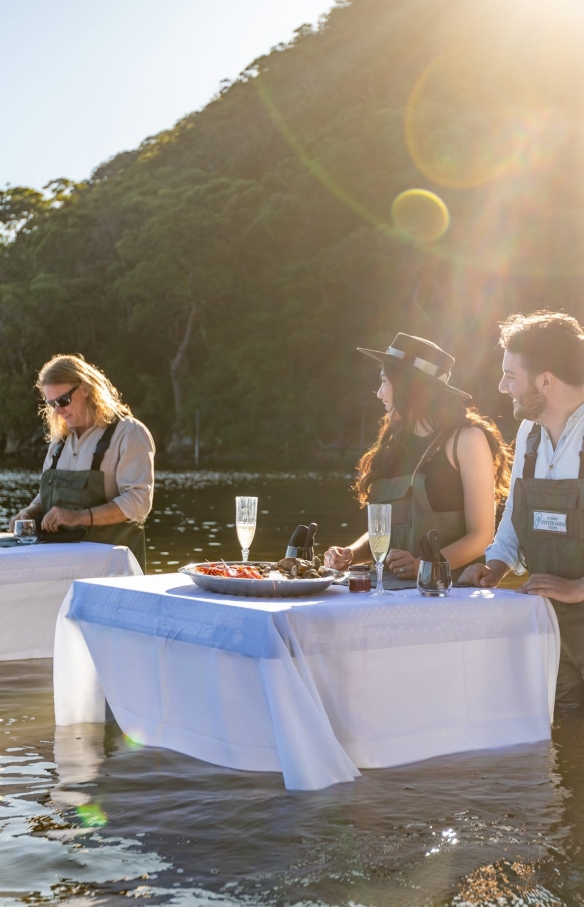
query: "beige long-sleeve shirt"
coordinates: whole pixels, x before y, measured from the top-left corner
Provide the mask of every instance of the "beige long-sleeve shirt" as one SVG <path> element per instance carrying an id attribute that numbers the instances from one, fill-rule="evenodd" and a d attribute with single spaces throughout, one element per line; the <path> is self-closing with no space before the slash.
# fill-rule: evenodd
<path id="1" fill-rule="evenodd" d="M 133 417 L 126 417 L 119 421 L 101 465 L 104 478 L 106 502 L 115 502 L 128 520 L 143 523 L 152 507 L 154 480 L 154 461 L 155 447 L 153 439 L 146 426 Z M 79 471 L 91 469 L 95 447 L 105 428 L 93 427 L 79 439 L 74 433 L 68 435 L 57 465 L 58 469 Z M 43 472 L 51 466 L 53 454 L 58 442 L 52 441 L 43 465 Z M 40 495 L 37 495 L 32 504 L 40 506 Z"/>

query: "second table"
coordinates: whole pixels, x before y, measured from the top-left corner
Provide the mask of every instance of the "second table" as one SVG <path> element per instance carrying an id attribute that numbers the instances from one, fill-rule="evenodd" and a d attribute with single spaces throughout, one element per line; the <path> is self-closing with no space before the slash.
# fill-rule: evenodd
<path id="1" fill-rule="evenodd" d="M 80 578 L 95 577 L 142 575 L 142 571 L 134 556 L 126 547 L 84 542 L 72 544 L 34 544 L 0 549 L 0 660 L 9 660 L 52 657 L 55 627 L 60 606 L 72 582 Z"/>

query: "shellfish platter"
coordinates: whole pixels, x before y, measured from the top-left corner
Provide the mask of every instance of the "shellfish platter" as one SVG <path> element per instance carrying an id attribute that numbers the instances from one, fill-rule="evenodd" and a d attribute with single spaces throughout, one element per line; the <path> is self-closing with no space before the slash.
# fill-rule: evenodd
<path id="1" fill-rule="evenodd" d="M 189 576 L 196 585 L 204 590 L 221 594 L 254 597 L 294 597 L 308 595 L 323 591 L 339 576 L 338 571 L 322 566 L 317 556 L 312 562 L 294 557 L 286 557 L 276 562 L 210 562 L 190 564 L 179 568 L 179 572 Z"/>

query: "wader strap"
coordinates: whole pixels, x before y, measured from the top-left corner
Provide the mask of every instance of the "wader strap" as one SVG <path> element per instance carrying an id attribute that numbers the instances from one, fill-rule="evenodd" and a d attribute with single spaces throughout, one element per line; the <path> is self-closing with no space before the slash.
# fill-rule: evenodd
<path id="1" fill-rule="evenodd" d="M 414 470 L 411 478 L 410 487 L 413 487 L 416 475 L 421 471 L 424 466 L 428 464 L 434 455 L 439 449 L 444 435 L 447 430 L 445 427 L 439 433 L 431 442 L 419 461 Z"/>
<path id="2" fill-rule="evenodd" d="M 99 440 L 96 445 L 91 467 L 91 471 L 99 471 L 104 457 L 110 445 L 111 440 L 119 420 L 117 420 L 108 425 L 108 426 Z"/>
<path id="3" fill-rule="evenodd" d="M 584 479 L 584 438 L 583 436 L 582 445 L 579 454 L 579 474 L 578 479 Z"/>
<path id="4" fill-rule="evenodd" d="M 63 449 L 66 440 L 62 440 L 58 443 L 53 456 L 51 466 L 48 468 L 54 470 L 57 468 L 57 464 Z"/>
<path id="5" fill-rule="evenodd" d="M 541 438 L 541 425 L 535 423 L 527 438 L 522 477 L 525 479 L 534 479 L 538 448 Z M 580 469 L 582 472 L 582 453 L 581 451 Z"/>

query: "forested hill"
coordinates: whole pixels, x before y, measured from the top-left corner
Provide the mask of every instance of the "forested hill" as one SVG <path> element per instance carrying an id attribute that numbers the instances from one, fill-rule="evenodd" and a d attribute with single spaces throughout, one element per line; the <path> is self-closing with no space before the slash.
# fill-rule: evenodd
<path id="1" fill-rule="evenodd" d="M 510 310 L 548 305 L 579 311 L 582 264 L 583 190 L 579 99 L 565 85 L 582 84 L 579 22 L 572 21 L 576 4 L 487 0 L 356 0 L 336 6 L 318 30 L 300 28 L 294 41 L 257 60 L 203 110 L 98 167 L 84 184 L 56 180 L 45 195 L 22 187 L 0 192 L 0 220 L 5 224 L 0 254 L 0 446 L 12 450 L 39 438 L 34 372 L 54 352 L 80 352 L 104 369 L 136 413 L 152 428 L 160 447 L 192 434 L 196 411 L 200 412 L 202 439 L 209 449 L 261 451 L 313 450 L 322 444 L 358 444 L 364 425 L 367 441 L 373 437 L 379 415 L 375 364 L 355 352 L 355 346 L 385 348 L 398 330 L 421 334 L 447 346 L 458 358 L 453 382 L 470 390 L 484 408 L 498 414 L 496 322 Z M 408 189 L 426 189 L 440 197 L 418 195 L 391 210 L 396 196 Z M 547 48 L 553 6 L 553 52 Z"/>

